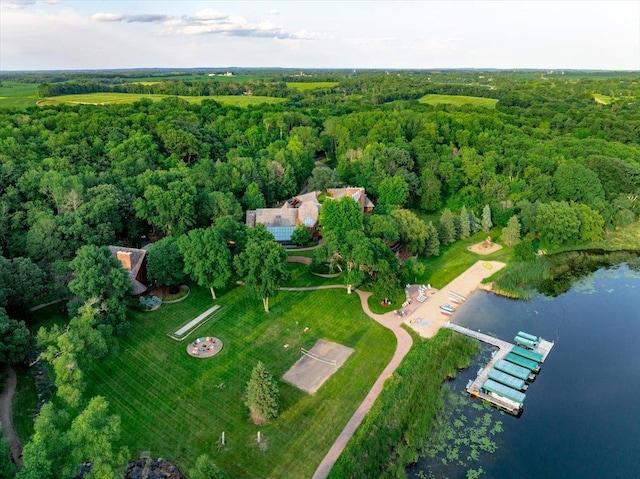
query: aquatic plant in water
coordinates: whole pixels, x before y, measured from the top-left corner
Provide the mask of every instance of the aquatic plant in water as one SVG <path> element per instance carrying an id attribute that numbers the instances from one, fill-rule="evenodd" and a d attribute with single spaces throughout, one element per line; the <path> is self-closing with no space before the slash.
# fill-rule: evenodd
<path id="1" fill-rule="evenodd" d="M 417 475 L 420 479 L 446 478 L 449 474 L 453 477 L 479 478 L 485 471 L 478 465 L 483 455 L 495 453 L 498 447 L 494 437 L 503 431 L 503 421 L 499 419 L 503 413 L 494 409 L 486 403 L 473 401 L 465 394 L 458 391 L 449 391 L 448 386 L 443 386 L 446 390 L 446 406 L 437 421 L 421 453 L 422 457 L 427 458 L 426 470 L 420 471 Z"/>

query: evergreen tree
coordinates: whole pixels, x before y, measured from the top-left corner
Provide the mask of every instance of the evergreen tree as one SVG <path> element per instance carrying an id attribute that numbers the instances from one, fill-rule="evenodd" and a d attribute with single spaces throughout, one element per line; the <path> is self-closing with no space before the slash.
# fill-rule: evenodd
<path id="1" fill-rule="evenodd" d="M 471 233 L 471 226 L 470 221 L 469 214 L 465 206 L 463 206 L 460 212 L 459 220 L 460 230 L 460 239 L 468 238 Z"/>
<path id="2" fill-rule="evenodd" d="M 491 210 L 488 204 L 483 208 L 482 219 L 482 229 L 485 233 L 489 232 L 493 225 L 491 217 Z"/>
<path id="3" fill-rule="evenodd" d="M 440 219 L 439 228 L 439 235 L 440 243 L 446 245 L 453 243 L 456 239 L 456 231 L 455 218 L 452 212 L 447 207 L 443 212 Z"/>
<path id="4" fill-rule="evenodd" d="M 438 232 L 436 228 L 431 221 L 427 224 L 426 229 L 427 233 L 424 253 L 426 257 L 433 256 L 438 256 L 440 243 Z"/>
<path id="5" fill-rule="evenodd" d="M 257 425 L 266 423 L 269 420 L 278 417 L 279 407 L 279 391 L 277 383 L 273 377 L 267 370 L 262 362 L 258 362 L 252 371 L 250 380 L 247 383 L 245 404 L 249 407 L 252 420 Z"/>
<path id="6" fill-rule="evenodd" d="M 520 241 L 520 237 L 521 227 L 518 219 L 516 215 L 513 215 L 509 220 L 507 226 L 502 229 L 501 239 L 506 245 L 511 246 L 515 245 Z"/>

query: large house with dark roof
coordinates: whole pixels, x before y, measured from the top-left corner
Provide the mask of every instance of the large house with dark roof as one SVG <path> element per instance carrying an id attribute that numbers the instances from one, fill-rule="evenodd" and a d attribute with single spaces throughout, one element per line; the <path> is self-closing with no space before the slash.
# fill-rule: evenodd
<path id="1" fill-rule="evenodd" d="M 111 252 L 120 262 L 123 268 L 128 272 L 131 283 L 133 296 L 141 296 L 148 290 L 146 272 L 146 248 L 141 249 L 116 246 L 108 246 Z"/>
<path id="2" fill-rule="evenodd" d="M 246 216 L 246 223 L 248 227 L 252 227 L 258 224 L 263 224 L 272 234 L 277 242 L 291 242 L 291 236 L 296 226 L 302 224 L 311 229 L 315 229 L 318 224 L 319 211 L 321 206 L 317 198 L 318 192 L 312 192 L 297 196 L 284 203 L 284 205 L 278 208 L 263 208 L 247 211 Z"/>

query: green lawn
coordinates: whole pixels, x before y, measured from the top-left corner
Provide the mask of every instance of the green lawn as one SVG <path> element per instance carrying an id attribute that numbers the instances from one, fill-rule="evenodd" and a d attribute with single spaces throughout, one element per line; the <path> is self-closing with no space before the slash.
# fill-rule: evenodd
<path id="1" fill-rule="evenodd" d="M 65 95 L 47 98 L 38 102 L 40 106 L 63 104 L 127 104 L 147 98 L 157 102 L 168 95 L 119 93 L 92 93 L 88 94 Z M 191 103 L 199 103 L 206 99 L 214 100 L 222 104 L 243 107 L 266 103 L 270 104 L 283 103 L 287 99 L 261 96 L 240 96 L 223 95 L 206 97 L 196 96 L 180 96 L 178 97 Z"/>
<path id="2" fill-rule="evenodd" d="M 432 105 L 445 104 L 450 104 L 458 106 L 466 105 L 470 105 L 478 107 L 494 108 L 498 101 L 499 100 L 489 98 L 457 95 L 448 95 L 428 94 L 418 100 L 421 103 Z"/>
<path id="3" fill-rule="evenodd" d="M 325 278 L 314 275 L 309 272 L 309 266 L 301 263 L 288 263 L 288 268 L 291 275 L 290 280 L 282 285 L 285 287 L 304 287 L 337 284 L 343 284 L 340 278 Z"/>
<path id="4" fill-rule="evenodd" d="M 270 314 L 263 313 L 261 301 L 245 299 L 242 286 L 232 289 L 217 300 L 223 307 L 213 320 L 182 342 L 172 341 L 165 334 L 214 304 L 207 290 L 192 286 L 191 296 L 181 303 L 166 305 L 152 313 L 134 313 L 131 331 L 120 343 L 118 352 L 103 360 L 94 362 L 85 372 L 88 385 L 87 397 L 103 394 L 122 419 L 123 439 L 134 458 L 143 450 L 173 461 L 186 472 L 200 454 L 208 452 L 230 477 L 271 477 L 308 478 L 390 359 L 395 348 L 395 339 L 392 333 L 365 316 L 360 307 L 358 296 L 335 290 L 281 293 L 270 302 Z M 342 368 L 314 395 L 309 395 L 281 381 L 281 416 L 271 424 L 259 428 L 250 423 L 247 409 L 241 401 L 252 367 L 260 360 L 279 379 L 300 356 L 300 347 L 311 348 L 319 337 L 352 347 L 356 350 Z M 214 335 L 223 341 L 224 348 L 217 356 L 207 359 L 192 358 L 186 352 L 186 346 L 198 336 Z M 219 441 L 222 431 L 226 434 L 226 447 L 220 447 Z M 258 431 L 262 432 L 263 444 L 260 448 L 255 440 Z"/>
<path id="5" fill-rule="evenodd" d="M 287 82 L 286 84 L 288 88 L 295 89 L 302 91 L 310 91 L 320 89 L 325 89 L 330 88 L 338 84 L 338 82 Z"/>
<path id="6" fill-rule="evenodd" d="M 418 283 L 431 284 L 436 288 L 441 288 L 447 284 L 479 260 L 510 262 L 513 255 L 513 247 L 504 247 L 500 250 L 488 255 L 479 255 L 471 252 L 466 249 L 469 246 L 485 240 L 487 236 L 491 236 L 494 240 L 501 244 L 499 240 L 499 235 L 502 228 L 493 228 L 489 233 L 479 232 L 464 240 L 459 240 L 447 247 L 440 246 L 440 255 L 436 257 L 426 258 L 420 258 L 420 262 L 425 265 L 425 274 L 418 278 Z"/>
<path id="7" fill-rule="evenodd" d="M 12 81 L 2 81 L 0 85 L 0 108 L 25 108 L 31 106 L 35 106 L 38 100 L 37 91 L 38 84 L 32 83 L 23 83 Z"/>

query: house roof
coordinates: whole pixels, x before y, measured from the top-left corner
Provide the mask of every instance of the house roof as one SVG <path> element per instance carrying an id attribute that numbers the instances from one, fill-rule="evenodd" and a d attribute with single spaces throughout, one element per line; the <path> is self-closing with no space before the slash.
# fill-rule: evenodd
<path id="1" fill-rule="evenodd" d="M 255 222 L 269 226 L 296 226 L 298 217 L 298 208 L 265 208 L 255 210 L 256 216 Z"/>
<path id="2" fill-rule="evenodd" d="M 141 249 L 110 245 L 108 247 L 114 257 L 118 258 L 118 252 L 128 253 L 130 256 L 130 260 L 131 268 L 129 269 L 123 263 L 123 267 L 128 271 L 132 286 L 133 294 L 138 295 L 143 293 L 148 289 L 147 286 L 136 279 L 141 268 L 142 267 L 147 250 L 145 249 Z"/>

